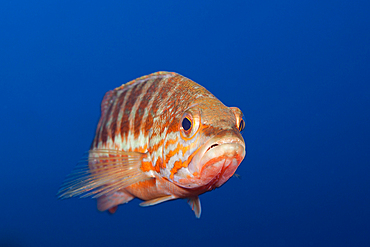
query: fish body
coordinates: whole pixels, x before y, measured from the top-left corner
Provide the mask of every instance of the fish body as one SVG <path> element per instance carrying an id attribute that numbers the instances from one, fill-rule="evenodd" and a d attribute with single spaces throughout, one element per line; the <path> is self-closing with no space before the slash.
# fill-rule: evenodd
<path id="1" fill-rule="evenodd" d="M 135 198 L 143 200 L 142 206 L 150 206 L 166 201 L 181 198 L 186 199 L 198 218 L 202 212 L 198 195 L 214 189 L 224 184 L 234 173 L 246 154 L 245 142 L 240 132 L 244 127 L 244 123 L 240 109 L 236 107 L 227 107 L 202 86 L 178 74 L 170 72 L 157 72 L 152 74 L 138 78 L 106 93 L 101 104 L 101 115 L 91 147 L 86 161 L 77 166 L 67 178 L 58 193 L 61 198 L 66 198 L 76 196 L 86 197 L 91 196 L 98 199 L 98 210 L 103 211 L 108 210 L 112 213 L 116 210 L 118 205 L 126 203 Z"/>

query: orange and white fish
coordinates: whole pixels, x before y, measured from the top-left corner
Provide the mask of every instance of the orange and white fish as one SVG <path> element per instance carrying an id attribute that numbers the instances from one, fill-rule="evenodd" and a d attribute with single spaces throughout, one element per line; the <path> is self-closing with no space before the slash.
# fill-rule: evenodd
<path id="1" fill-rule="evenodd" d="M 114 213 L 118 205 L 126 203 L 135 198 L 143 200 L 140 206 L 148 206 L 180 198 L 186 198 L 198 219 L 201 213 L 201 207 L 198 195 L 222 186 L 234 173 L 244 158 L 246 153 L 245 143 L 240 132 L 245 126 L 240 108 L 234 107 L 227 107 L 202 86 L 178 74 L 169 72 L 157 72 L 152 74 L 138 78 L 106 93 L 101 105 L 101 115 L 93 142 L 86 161 L 77 166 L 66 179 L 58 193 L 60 198 L 67 198 L 76 196 L 97 198 L 99 210 Z"/>

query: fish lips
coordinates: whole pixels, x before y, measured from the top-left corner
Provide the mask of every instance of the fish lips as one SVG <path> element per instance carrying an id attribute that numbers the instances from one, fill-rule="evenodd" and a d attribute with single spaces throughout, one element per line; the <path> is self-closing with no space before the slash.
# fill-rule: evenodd
<path id="1" fill-rule="evenodd" d="M 194 175 L 194 177 L 198 177 L 197 185 L 209 186 L 210 188 L 219 187 L 227 181 L 235 172 L 240 163 L 244 158 L 246 153 L 244 141 L 240 135 L 235 135 L 233 131 L 225 131 L 220 133 L 215 137 L 206 142 L 203 146 L 193 158 L 188 167 L 190 173 Z"/>

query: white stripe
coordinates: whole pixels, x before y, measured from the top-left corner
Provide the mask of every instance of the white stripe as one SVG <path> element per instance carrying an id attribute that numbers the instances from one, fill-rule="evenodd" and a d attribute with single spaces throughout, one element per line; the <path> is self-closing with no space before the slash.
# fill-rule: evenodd
<path id="1" fill-rule="evenodd" d="M 145 83 L 139 96 L 136 100 L 135 103 L 132 108 L 131 111 L 129 118 L 129 132 L 127 138 L 127 144 L 129 144 L 133 150 L 137 148 L 142 147 L 145 145 L 144 139 L 145 140 L 144 136 L 142 134 L 141 127 L 139 130 L 139 137 L 136 141 L 135 139 L 134 126 L 135 121 L 136 113 L 141 102 L 147 91 L 152 84 L 153 82 L 152 80 L 148 80 L 141 83 Z"/>

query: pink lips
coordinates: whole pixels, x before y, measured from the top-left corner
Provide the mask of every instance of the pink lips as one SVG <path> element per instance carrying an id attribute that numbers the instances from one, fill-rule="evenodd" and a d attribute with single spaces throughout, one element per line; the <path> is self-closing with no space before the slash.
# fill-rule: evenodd
<path id="1" fill-rule="evenodd" d="M 212 188 L 219 187 L 227 181 L 232 176 L 243 159 L 245 155 L 245 147 L 243 141 L 236 137 L 224 137 L 217 140 L 212 139 L 202 147 L 197 154 L 192 160 L 189 165 L 189 172 L 193 174 L 198 173 L 197 184 L 204 186 L 206 185 Z"/>

